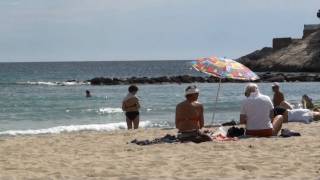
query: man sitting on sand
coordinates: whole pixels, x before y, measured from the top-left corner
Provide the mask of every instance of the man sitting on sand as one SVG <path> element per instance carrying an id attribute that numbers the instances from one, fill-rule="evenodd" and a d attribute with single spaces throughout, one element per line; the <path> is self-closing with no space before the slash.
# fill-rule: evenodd
<path id="1" fill-rule="evenodd" d="M 207 135 L 201 132 L 200 130 L 204 125 L 203 106 L 199 101 L 198 103 L 199 89 L 195 86 L 188 86 L 185 91 L 185 94 L 186 100 L 180 103 L 176 106 L 176 112 L 175 121 L 176 127 L 179 131 L 178 132 L 178 139 L 182 141 L 191 141 L 197 143 L 208 141 L 212 141 L 212 139 Z"/>
<path id="2" fill-rule="evenodd" d="M 260 93 L 257 84 L 251 83 L 247 85 L 245 91 L 245 95 L 247 98 L 242 102 L 240 116 L 240 124 L 245 124 L 246 128 L 246 135 L 256 136 L 261 137 L 267 137 L 277 135 L 280 130 L 282 126 L 283 120 L 282 118 L 275 118 L 271 123 L 271 119 L 273 116 L 273 105 L 269 97 Z"/>

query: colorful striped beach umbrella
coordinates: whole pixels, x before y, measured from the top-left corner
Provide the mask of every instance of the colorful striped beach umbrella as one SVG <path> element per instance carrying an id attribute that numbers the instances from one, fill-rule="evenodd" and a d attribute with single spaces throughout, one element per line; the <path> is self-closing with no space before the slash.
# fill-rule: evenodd
<path id="1" fill-rule="evenodd" d="M 205 58 L 200 58 L 193 62 L 192 65 L 195 70 L 208 74 L 215 77 L 219 78 L 219 84 L 216 99 L 214 106 L 214 110 L 212 120 L 211 124 L 212 123 L 213 125 L 215 114 L 215 110 L 218 99 L 219 93 L 220 91 L 221 79 L 235 79 L 240 80 L 253 81 L 259 79 L 259 77 L 253 72 L 248 68 L 240 63 L 230 59 L 213 57 L 209 57 Z"/>
<path id="2" fill-rule="evenodd" d="M 200 58 L 197 60 L 193 62 L 193 67 L 197 70 L 204 73 L 217 77 L 221 79 L 227 78 L 228 79 L 246 80 L 253 81 L 259 79 L 259 77 L 253 72 L 248 68 L 240 63 L 230 59 L 220 58 L 214 57 L 210 57 L 208 58 Z"/>

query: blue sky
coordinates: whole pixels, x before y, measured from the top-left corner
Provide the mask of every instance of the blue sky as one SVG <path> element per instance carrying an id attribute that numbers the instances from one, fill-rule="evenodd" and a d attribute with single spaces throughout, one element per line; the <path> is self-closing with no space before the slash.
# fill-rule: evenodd
<path id="1" fill-rule="evenodd" d="M 271 46 L 273 37 L 302 37 L 303 24 L 314 23 L 320 23 L 320 20 L 316 18 L 316 13 L 320 6 L 319 0 L 201 0 L 0 0 L 0 62 L 25 61 L 94 61 L 117 60 L 145 60 L 190 59 L 214 55 L 223 57 L 236 58 L 266 46 Z"/>

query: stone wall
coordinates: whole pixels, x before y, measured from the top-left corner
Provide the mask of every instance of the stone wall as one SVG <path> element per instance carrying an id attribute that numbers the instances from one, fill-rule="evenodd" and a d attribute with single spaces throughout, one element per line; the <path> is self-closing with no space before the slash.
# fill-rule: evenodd
<path id="1" fill-rule="evenodd" d="M 319 30 L 320 30 L 320 24 L 311 24 L 307 25 L 304 25 L 303 35 L 303 39 L 309 35 Z"/>
<path id="2" fill-rule="evenodd" d="M 290 37 L 286 37 L 284 38 L 274 38 L 273 41 L 273 50 L 278 50 L 288 46 L 292 43 L 292 38 Z"/>

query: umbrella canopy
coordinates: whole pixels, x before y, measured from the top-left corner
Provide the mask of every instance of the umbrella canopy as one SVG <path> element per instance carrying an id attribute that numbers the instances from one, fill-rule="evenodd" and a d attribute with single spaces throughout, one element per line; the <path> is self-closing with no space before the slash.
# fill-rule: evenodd
<path id="1" fill-rule="evenodd" d="M 221 79 L 225 78 L 243 80 L 256 80 L 260 78 L 253 72 L 248 68 L 240 63 L 230 59 L 220 58 L 214 57 L 210 57 L 208 58 L 199 58 L 198 60 L 194 61 L 192 66 L 197 70 L 204 73 L 217 77 Z"/>
<path id="2" fill-rule="evenodd" d="M 207 58 L 200 58 L 197 60 L 193 62 L 193 68 L 199 71 L 219 78 L 219 84 L 215 102 L 214 104 L 214 108 L 211 125 L 214 122 L 216 105 L 217 103 L 220 90 L 221 79 L 227 78 L 230 79 L 245 80 L 249 80 L 253 81 L 259 79 L 259 77 L 253 72 L 248 68 L 240 63 L 230 59 L 220 58 L 214 57 L 211 57 Z"/>

